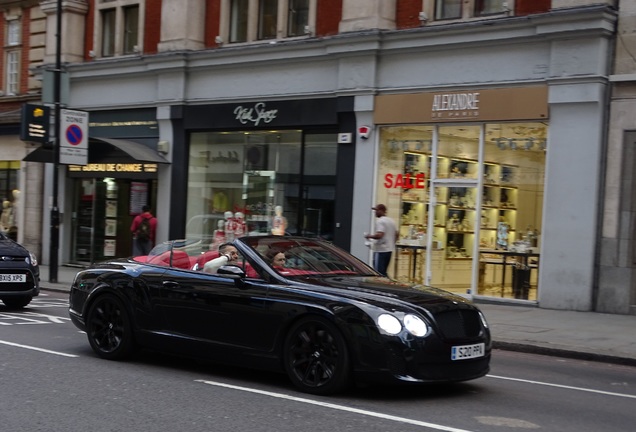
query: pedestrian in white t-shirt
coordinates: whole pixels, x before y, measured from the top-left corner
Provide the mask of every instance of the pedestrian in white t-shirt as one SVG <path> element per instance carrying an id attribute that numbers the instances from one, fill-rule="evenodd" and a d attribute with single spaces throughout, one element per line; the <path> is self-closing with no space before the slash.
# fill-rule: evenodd
<path id="1" fill-rule="evenodd" d="M 387 210 L 385 204 L 378 204 L 373 208 L 377 219 L 375 225 L 375 233 L 365 235 L 366 239 L 375 239 L 374 252 L 374 268 L 383 275 L 388 277 L 387 272 L 391 257 L 397 241 L 398 234 L 396 225 L 394 221 L 385 214 Z"/>

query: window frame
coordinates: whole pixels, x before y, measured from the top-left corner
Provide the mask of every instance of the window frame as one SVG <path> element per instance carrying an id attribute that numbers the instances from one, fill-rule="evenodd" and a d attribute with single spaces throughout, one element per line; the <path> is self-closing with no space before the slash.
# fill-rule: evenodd
<path id="1" fill-rule="evenodd" d="M 500 11 L 494 12 L 482 12 L 478 11 L 478 7 L 482 4 L 489 3 L 489 0 L 463 0 L 459 1 L 460 12 L 459 16 L 443 17 L 438 11 L 439 7 L 449 0 L 423 0 L 422 6 L 422 10 L 427 18 L 426 25 L 437 24 L 444 24 L 469 20 L 479 20 L 496 18 L 510 15 L 514 13 L 515 5 L 515 0 L 493 0 L 501 2 Z"/>
<path id="2" fill-rule="evenodd" d="M 20 75 L 20 50 L 8 50 L 5 54 L 5 95 L 19 95 Z"/>
<path id="3" fill-rule="evenodd" d="M 290 6 L 294 4 L 295 0 L 222 0 L 221 4 L 220 27 L 220 36 L 222 43 L 228 43 L 232 44 L 261 42 L 292 38 L 305 38 L 313 36 L 316 20 L 318 0 L 306 0 L 307 6 L 305 14 L 307 22 L 303 26 L 302 34 L 295 34 L 291 31 L 290 12 Z M 263 5 L 268 1 L 276 1 L 276 24 L 275 31 L 263 32 L 263 22 L 262 15 Z M 248 11 L 240 14 L 241 20 L 237 19 L 237 7 L 247 7 Z M 246 28 L 239 28 L 239 23 Z"/>
<path id="4" fill-rule="evenodd" d="M 12 47 L 17 46 L 21 44 L 21 29 L 22 31 L 21 21 L 18 19 L 7 20 L 6 31 L 6 42 L 7 46 L 11 46 Z"/>
<path id="5" fill-rule="evenodd" d="M 133 55 L 143 51 L 145 11 L 145 0 L 99 0 L 95 5 L 96 12 L 94 16 L 93 52 L 96 58 L 107 58 L 128 55 Z M 104 14 L 114 9 L 114 22 L 112 40 L 112 53 L 107 50 L 105 44 L 106 38 L 105 29 Z M 131 43 L 128 38 L 135 32 L 130 32 L 128 20 L 128 11 L 137 8 L 136 43 Z"/>

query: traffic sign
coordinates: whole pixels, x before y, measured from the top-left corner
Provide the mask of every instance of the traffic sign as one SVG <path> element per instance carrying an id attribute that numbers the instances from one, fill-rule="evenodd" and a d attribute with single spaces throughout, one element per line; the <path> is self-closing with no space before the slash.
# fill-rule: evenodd
<path id="1" fill-rule="evenodd" d="M 61 136 L 60 143 L 60 164 L 86 165 L 88 160 L 88 122 L 89 124 L 88 112 L 64 109 L 62 109 L 60 123 Z"/>

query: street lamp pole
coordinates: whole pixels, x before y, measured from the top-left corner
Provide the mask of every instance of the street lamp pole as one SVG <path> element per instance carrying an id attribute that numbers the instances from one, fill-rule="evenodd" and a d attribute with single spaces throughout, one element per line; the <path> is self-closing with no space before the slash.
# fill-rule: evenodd
<path id="1" fill-rule="evenodd" d="M 58 206 L 58 198 L 59 180 L 58 176 L 59 166 L 60 135 L 61 95 L 61 49 L 62 27 L 62 0 L 57 0 L 56 21 L 56 46 L 55 59 L 54 82 L 54 127 L 55 131 L 54 148 L 53 191 L 51 212 L 50 215 L 50 249 L 49 282 L 54 283 L 58 282 L 59 227 L 60 221 L 60 214 Z"/>

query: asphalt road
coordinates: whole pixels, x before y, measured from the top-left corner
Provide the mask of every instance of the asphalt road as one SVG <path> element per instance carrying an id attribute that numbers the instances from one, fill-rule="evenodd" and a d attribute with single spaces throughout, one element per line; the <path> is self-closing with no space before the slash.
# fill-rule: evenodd
<path id="1" fill-rule="evenodd" d="M 567 431 L 632 431 L 636 420 L 636 368 L 495 350 L 490 374 L 482 379 L 453 385 L 418 387 L 384 387 L 358 388 L 337 397 L 317 397 L 297 392 L 284 376 L 204 363 L 152 353 L 142 353 L 129 362 L 113 362 L 99 359 L 91 351 L 85 336 L 68 321 L 66 294 L 45 293 L 22 312 L 8 312 L 0 305 L 0 430 L 13 432 L 58 431 L 133 431 L 137 432 L 256 431 L 365 431 L 517 431 L 522 430 Z"/>

